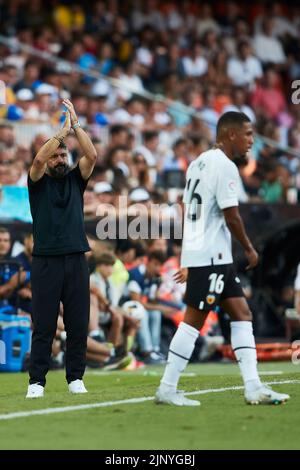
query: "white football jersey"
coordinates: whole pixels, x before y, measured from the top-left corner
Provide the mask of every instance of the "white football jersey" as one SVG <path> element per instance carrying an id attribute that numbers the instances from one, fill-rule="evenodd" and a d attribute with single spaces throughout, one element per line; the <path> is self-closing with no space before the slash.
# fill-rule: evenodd
<path id="1" fill-rule="evenodd" d="M 238 206 L 238 188 L 239 174 L 236 165 L 219 149 L 212 149 L 203 153 L 189 165 L 186 177 L 186 186 L 184 192 L 183 201 L 185 205 L 184 228 L 181 259 L 181 267 L 196 267 L 227 264 L 233 262 L 232 256 L 231 235 L 227 227 L 222 210 L 234 206 Z"/>

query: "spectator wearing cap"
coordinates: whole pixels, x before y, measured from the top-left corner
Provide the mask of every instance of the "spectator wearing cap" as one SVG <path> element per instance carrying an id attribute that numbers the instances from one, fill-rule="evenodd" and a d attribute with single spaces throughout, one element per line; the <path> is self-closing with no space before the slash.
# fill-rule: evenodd
<path id="1" fill-rule="evenodd" d="M 39 117 L 39 112 L 37 107 L 34 101 L 34 94 L 31 89 L 27 88 L 22 88 L 24 89 L 19 89 L 16 93 L 16 105 L 22 109 L 22 119 L 28 121 L 37 121 Z"/>
<path id="2" fill-rule="evenodd" d="M 155 206 L 151 206 L 152 201 L 150 193 L 146 189 L 142 187 L 137 187 L 130 191 L 128 195 L 128 207 L 125 213 L 130 217 L 140 217 L 145 225 L 144 227 L 146 228 L 146 224 L 148 224 L 148 220 L 150 216 L 150 211 L 152 208 L 151 217 L 153 218 L 157 216 L 154 210 Z M 141 230 L 138 224 L 137 230 Z"/>
<path id="3" fill-rule="evenodd" d="M 150 202 L 151 197 L 149 193 L 145 188 L 139 187 L 138 188 L 134 188 L 129 194 L 129 203 L 132 204 L 139 203 L 144 204 L 148 206 Z"/>
<path id="4" fill-rule="evenodd" d="M 36 98 L 37 105 L 39 114 L 38 119 L 41 121 L 48 122 L 51 120 L 53 109 L 53 102 L 57 100 L 57 92 L 56 88 L 51 85 L 45 83 L 41 83 L 35 90 Z"/>
<path id="5" fill-rule="evenodd" d="M 114 190 L 111 184 L 105 181 L 100 181 L 102 182 L 97 182 L 94 186 L 93 190 L 96 195 L 97 204 L 113 204 L 114 200 Z"/>

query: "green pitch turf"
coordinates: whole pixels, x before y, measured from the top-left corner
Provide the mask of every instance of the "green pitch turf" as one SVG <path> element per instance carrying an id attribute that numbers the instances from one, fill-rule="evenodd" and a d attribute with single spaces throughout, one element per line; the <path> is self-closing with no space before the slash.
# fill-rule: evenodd
<path id="1" fill-rule="evenodd" d="M 263 382 L 295 380 L 299 382 L 277 385 L 273 385 L 274 390 L 291 394 L 291 399 L 286 405 L 272 406 L 250 406 L 243 403 L 243 390 L 232 390 L 192 396 L 201 400 L 201 406 L 196 408 L 186 408 L 155 405 L 151 400 L 140 403 L 118 404 L 99 408 L 69 411 L 52 414 L 29 416 L 7 420 L 2 419 L 3 415 L 12 413 L 104 402 L 112 402 L 135 398 L 153 396 L 162 372 L 163 367 L 149 368 L 133 372 L 128 371 L 104 373 L 93 370 L 86 372 L 85 383 L 89 391 L 88 395 L 76 396 L 68 394 L 63 372 L 49 372 L 45 399 L 28 400 L 24 398 L 27 386 L 27 374 L 0 374 L 0 449 L 188 449 L 300 449 L 299 426 L 300 418 L 300 365 L 278 362 L 260 364 Z M 202 364 L 189 366 L 180 382 L 180 388 L 190 391 L 216 389 L 242 385 L 237 366 L 233 364 Z"/>

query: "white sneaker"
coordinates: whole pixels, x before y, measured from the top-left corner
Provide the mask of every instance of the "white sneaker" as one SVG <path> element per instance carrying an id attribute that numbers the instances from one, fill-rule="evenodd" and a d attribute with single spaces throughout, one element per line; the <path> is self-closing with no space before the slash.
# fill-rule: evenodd
<path id="1" fill-rule="evenodd" d="M 275 392 L 271 388 L 266 385 L 260 385 L 262 386 L 253 391 L 245 391 L 245 399 L 246 403 L 254 405 L 255 404 L 279 404 L 284 403 L 291 397 L 287 394 L 283 394 Z"/>
<path id="2" fill-rule="evenodd" d="M 83 381 L 79 379 L 76 380 L 71 382 L 70 382 L 68 386 L 70 393 L 77 394 L 81 394 L 88 393 L 88 392 L 85 387 Z"/>
<path id="3" fill-rule="evenodd" d="M 44 387 L 37 383 L 35 384 L 30 384 L 28 387 L 26 398 L 40 398 L 44 396 Z"/>
<path id="4" fill-rule="evenodd" d="M 169 404 L 179 406 L 199 406 L 200 402 L 198 401 L 189 399 L 184 396 L 184 392 L 182 391 L 163 391 L 159 388 L 158 388 L 155 395 L 155 403 L 158 404 Z"/>

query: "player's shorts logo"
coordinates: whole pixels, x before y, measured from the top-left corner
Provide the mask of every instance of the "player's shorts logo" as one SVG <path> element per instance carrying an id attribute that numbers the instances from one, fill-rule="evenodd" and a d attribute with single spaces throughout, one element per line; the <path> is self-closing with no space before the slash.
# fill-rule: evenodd
<path id="1" fill-rule="evenodd" d="M 208 295 L 206 298 L 206 302 L 210 305 L 211 305 L 216 301 L 216 297 L 213 295 Z"/>

